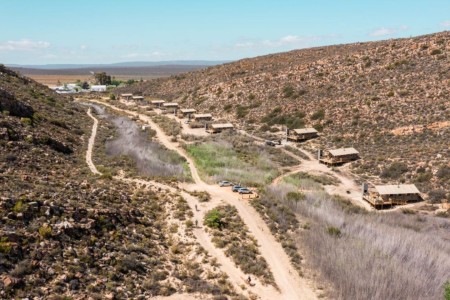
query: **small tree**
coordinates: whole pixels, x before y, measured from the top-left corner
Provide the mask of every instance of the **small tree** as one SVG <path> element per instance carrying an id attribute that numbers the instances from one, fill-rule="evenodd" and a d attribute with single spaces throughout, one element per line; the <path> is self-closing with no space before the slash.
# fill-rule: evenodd
<path id="1" fill-rule="evenodd" d="M 81 85 L 81 88 L 85 90 L 89 89 L 89 85 L 88 82 L 84 81 Z"/>
<path id="2" fill-rule="evenodd" d="M 97 83 L 103 85 L 111 85 L 111 76 L 107 75 L 106 72 L 105 72 L 94 73 L 94 77 Z"/>

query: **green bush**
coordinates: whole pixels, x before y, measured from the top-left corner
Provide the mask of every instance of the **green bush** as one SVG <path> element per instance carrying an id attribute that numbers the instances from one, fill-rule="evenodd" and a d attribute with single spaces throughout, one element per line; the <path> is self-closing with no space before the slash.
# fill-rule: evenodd
<path id="1" fill-rule="evenodd" d="M 432 50 L 430 54 L 433 55 L 438 55 L 442 53 L 443 52 L 439 49 L 436 49 Z"/>
<path id="2" fill-rule="evenodd" d="M 439 179 L 446 180 L 450 180 L 450 167 L 446 165 L 445 165 L 441 167 L 440 167 L 437 172 L 436 175 Z"/>
<path id="3" fill-rule="evenodd" d="M 223 109 L 225 109 L 223 110 L 227 112 L 231 110 L 232 106 L 231 104 L 226 104 Z"/>
<path id="4" fill-rule="evenodd" d="M 29 118 L 22 118 L 20 119 L 23 124 L 30 126 L 32 125 L 32 120 Z"/>
<path id="5" fill-rule="evenodd" d="M 338 228 L 333 226 L 329 226 L 328 228 L 327 226 L 327 233 L 332 236 L 335 237 L 340 237 L 341 235 L 341 230 Z"/>
<path id="6" fill-rule="evenodd" d="M 294 96 L 295 95 L 295 91 L 293 87 L 290 85 L 286 85 L 283 89 L 283 97 L 286 98 L 290 98 Z"/>
<path id="7" fill-rule="evenodd" d="M 450 281 L 447 281 L 444 285 L 444 299 L 446 300 L 450 300 Z"/>
<path id="8" fill-rule="evenodd" d="M 408 171 L 408 168 L 406 164 L 402 162 L 395 162 L 390 165 L 390 166 L 386 168 L 382 171 L 380 176 L 383 178 L 386 178 L 397 179 L 402 175 Z"/>
<path id="9" fill-rule="evenodd" d="M 40 236 L 45 239 L 49 237 L 50 236 L 52 232 L 52 228 L 49 226 L 43 225 L 45 226 L 41 226 L 38 231 L 39 231 Z"/>
<path id="10" fill-rule="evenodd" d="M 0 253 L 5 254 L 6 254 L 10 253 L 11 249 L 11 243 L 9 242 L 7 237 L 4 237 L 0 238 Z"/>
<path id="11" fill-rule="evenodd" d="M 199 202 L 206 202 L 210 201 L 211 197 L 211 196 L 208 192 L 204 191 L 192 191 L 194 192 L 190 192 L 190 194 L 198 198 L 199 200 Z"/>
<path id="12" fill-rule="evenodd" d="M 300 192 L 288 192 L 286 195 L 286 199 L 290 201 L 294 201 L 295 202 L 303 200 L 306 198 L 305 194 L 304 194 Z"/>
<path id="13" fill-rule="evenodd" d="M 311 120 L 320 120 L 324 119 L 325 115 L 325 111 L 322 109 L 320 109 L 314 113 L 311 117 Z"/>
<path id="14" fill-rule="evenodd" d="M 236 116 L 239 118 L 244 118 L 248 113 L 248 108 L 243 106 L 240 106 L 240 105 L 236 107 Z"/>
<path id="15" fill-rule="evenodd" d="M 222 221 L 223 216 L 219 210 L 215 209 L 211 210 L 205 215 L 204 220 L 204 225 L 205 225 L 212 228 L 222 228 L 223 224 L 223 219 Z"/>
<path id="16" fill-rule="evenodd" d="M 300 111 L 293 112 L 285 115 L 286 114 L 281 114 L 282 110 L 279 106 L 271 112 L 262 118 L 262 122 L 265 123 L 270 126 L 277 124 L 280 125 L 285 125 L 290 128 L 299 128 L 303 127 L 305 122 L 304 122 L 303 118 L 306 117 L 304 113 Z"/>
<path id="17" fill-rule="evenodd" d="M 419 174 L 418 175 L 416 179 L 417 182 L 426 182 L 430 180 L 433 176 L 434 175 L 430 172 L 427 172 Z"/>
<path id="18" fill-rule="evenodd" d="M 13 208 L 13 211 L 17 213 L 22 212 L 24 207 L 23 206 L 23 202 L 20 200 L 16 202 Z"/>

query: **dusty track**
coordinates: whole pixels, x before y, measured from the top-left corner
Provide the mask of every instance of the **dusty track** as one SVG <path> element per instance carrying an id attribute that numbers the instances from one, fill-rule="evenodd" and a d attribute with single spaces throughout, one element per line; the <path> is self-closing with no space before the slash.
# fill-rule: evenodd
<path id="1" fill-rule="evenodd" d="M 363 208 L 369 211 L 373 211 L 374 209 L 371 205 L 362 199 L 361 188 L 357 185 L 355 181 L 347 171 L 341 168 L 339 173 L 334 171 L 326 165 L 322 164 L 312 155 L 306 151 L 299 149 L 304 155 L 308 156 L 309 160 L 306 160 L 284 149 L 285 154 L 286 153 L 302 162 L 302 163 L 297 172 L 305 172 L 315 174 L 325 174 L 330 175 L 338 179 L 340 183 L 336 185 L 328 185 L 324 186 L 325 190 L 328 194 L 341 196 L 350 200 L 353 204 Z"/>
<path id="2" fill-rule="evenodd" d="M 87 152 L 86 153 L 86 162 L 89 168 L 93 174 L 101 175 L 101 174 L 97 169 L 95 165 L 92 160 L 92 153 L 97 131 L 98 124 L 98 120 L 91 114 L 91 108 L 89 108 L 87 112 L 87 115 L 94 120 L 91 136 L 89 139 Z"/>
<path id="3" fill-rule="evenodd" d="M 316 295 L 308 285 L 306 281 L 300 277 L 290 262 L 289 258 L 281 246 L 276 240 L 265 223 L 253 207 L 246 201 L 240 200 L 238 196 L 229 189 L 221 188 L 216 185 L 210 185 L 206 183 L 201 179 L 193 161 L 186 153 L 176 142 L 172 142 L 166 134 L 148 116 L 132 111 L 121 109 L 102 101 L 94 100 L 89 100 L 91 101 L 111 108 L 118 111 L 137 117 L 142 121 L 148 124 L 156 131 L 156 135 L 160 143 L 169 149 L 176 151 L 187 160 L 195 183 L 190 185 L 184 185 L 186 189 L 205 191 L 211 194 L 213 200 L 207 205 L 212 206 L 218 203 L 223 202 L 228 203 L 236 207 L 241 217 L 260 246 L 260 250 L 262 255 L 266 260 L 274 276 L 279 292 L 272 287 L 265 287 L 260 284 L 258 284 L 250 290 L 262 299 L 317 299 Z M 195 230 L 194 232 L 200 243 L 213 255 L 218 258 L 227 274 L 229 275 L 233 282 L 239 281 L 243 284 L 243 273 L 232 264 L 226 257 L 222 256 L 223 252 L 218 250 L 211 244 L 210 239 L 203 230 Z M 193 210 L 196 218 L 202 220 L 207 207 L 203 204 L 199 211 Z M 198 202 L 187 194 L 183 194 L 192 208 L 192 204 L 196 204 Z"/>

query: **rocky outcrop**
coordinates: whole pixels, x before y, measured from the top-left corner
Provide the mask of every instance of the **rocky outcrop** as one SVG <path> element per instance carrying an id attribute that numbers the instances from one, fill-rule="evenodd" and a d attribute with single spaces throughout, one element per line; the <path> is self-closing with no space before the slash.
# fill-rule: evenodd
<path id="1" fill-rule="evenodd" d="M 32 107 L 22 102 L 17 100 L 14 95 L 5 90 L 4 89 L 0 88 L 0 111 L 8 111 L 11 116 L 21 117 L 26 118 L 32 118 L 34 112 Z"/>

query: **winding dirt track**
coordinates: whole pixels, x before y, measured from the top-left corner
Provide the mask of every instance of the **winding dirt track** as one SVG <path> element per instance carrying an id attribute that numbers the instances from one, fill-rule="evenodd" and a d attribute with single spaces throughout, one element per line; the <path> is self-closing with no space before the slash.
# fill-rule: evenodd
<path id="1" fill-rule="evenodd" d="M 236 207 L 242 220 L 245 222 L 250 232 L 255 238 L 259 244 L 261 253 L 267 262 L 274 276 L 278 289 L 276 290 L 270 286 L 263 286 L 259 284 L 251 288 L 251 292 L 257 295 L 261 299 L 285 299 L 289 300 L 300 299 L 317 299 L 316 295 L 304 279 L 300 277 L 292 265 L 289 258 L 281 246 L 276 240 L 263 220 L 258 213 L 247 201 L 238 199 L 240 198 L 228 188 L 221 188 L 216 185 L 210 185 L 206 183 L 201 179 L 193 161 L 186 153 L 176 142 L 172 142 L 169 138 L 151 118 L 133 111 L 121 109 L 105 102 L 96 100 L 89 100 L 91 101 L 111 108 L 118 111 L 137 117 L 142 121 L 147 123 L 156 131 L 156 135 L 160 143 L 169 149 L 176 151 L 187 160 L 193 179 L 195 183 L 183 186 L 187 189 L 194 190 L 207 191 L 212 197 L 212 201 L 207 205 L 211 206 L 223 202 L 230 204 Z M 224 270 L 236 285 L 236 281 L 244 283 L 243 273 L 232 264 L 230 264 L 230 260 L 223 256 L 223 252 L 218 250 L 211 244 L 210 239 L 203 230 L 193 230 L 199 241 L 210 253 L 219 258 Z M 202 220 L 207 207 L 202 204 L 199 210 L 193 210 L 196 218 Z M 183 193 L 191 207 L 197 203 L 196 200 L 185 193 Z M 94 130 L 96 124 L 94 121 L 93 134 L 94 138 L 90 137 L 89 144 L 92 142 L 90 155 L 92 155 L 93 142 L 95 139 Z"/>
<path id="2" fill-rule="evenodd" d="M 293 172 L 281 176 L 284 177 L 299 172 L 305 172 L 315 174 L 326 174 L 337 178 L 340 182 L 336 185 L 328 185 L 324 186 L 326 192 L 331 195 L 338 195 L 348 199 L 354 204 L 369 211 L 373 211 L 374 209 L 370 204 L 362 199 L 361 189 L 346 171 L 341 168 L 339 173 L 333 171 L 332 169 L 325 165 L 320 163 L 314 156 L 306 151 L 298 149 L 310 159 L 306 160 L 284 149 L 282 149 L 285 153 L 298 160 L 301 161 L 301 165 Z M 281 178 L 277 179 L 281 181 Z"/>
<path id="3" fill-rule="evenodd" d="M 101 174 L 97 169 L 95 165 L 92 160 L 92 156 L 93 148 L 95 141 L 98 125 L 98 121 L 91 113 L 91 108 L 89 108 L 87 112 L 87 115 L 94 120 L 91 137 L 89 138 L 88 147 L 86 154 L 86 162 L 89 168 L 93 174 L 101 175 Z"/>

